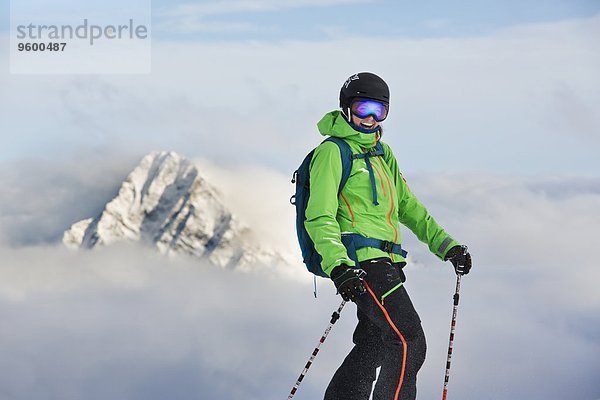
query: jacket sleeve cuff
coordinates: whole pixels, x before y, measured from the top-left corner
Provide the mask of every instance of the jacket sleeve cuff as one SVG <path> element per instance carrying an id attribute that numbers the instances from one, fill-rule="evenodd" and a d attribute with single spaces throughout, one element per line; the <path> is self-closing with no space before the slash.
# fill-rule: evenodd
<path id="1" fill-rule="evenodd" d="M 445 261 L 446 256 L 449 250 L 454 247 L 458 245 L 460 245 L 460 243 L 455 240 L 451 237 L 450 236 L 446 236 L 440 244 L 435 250 L 435 254 L 442 260 Z"/>

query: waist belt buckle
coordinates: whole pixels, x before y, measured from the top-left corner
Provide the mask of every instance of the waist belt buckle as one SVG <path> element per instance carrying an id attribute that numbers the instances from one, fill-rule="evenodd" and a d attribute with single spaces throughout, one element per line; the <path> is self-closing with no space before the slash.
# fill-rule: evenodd
<path id="1" fill-rule="evenodd" d="M 387 253 L 392 253 L 394 244 L 393 242 L 383 240 L 381 244 L 381 250 L 382 250 Z"/>

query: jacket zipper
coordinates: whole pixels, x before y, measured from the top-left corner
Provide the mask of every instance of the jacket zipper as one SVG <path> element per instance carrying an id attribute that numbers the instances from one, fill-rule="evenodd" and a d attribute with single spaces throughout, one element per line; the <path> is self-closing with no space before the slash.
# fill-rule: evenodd
<path id="1" fill-rule="evenodd" d="M 392 189 L 390 180 L 388 175 L 386 174 L 382 164 L 381 163 L 380 157 L 376 157 L 377 161 L 378 162 L 380 167 L 384 173 L 386 180 L 388 184 L 388 188 L 390 192 L 390 208 L 387 217 L 388 222 L 392 228 L 394 232 L 394 238 L 393 242 L 396 243 L 398 235 L 398 233 L 397 228 L 392 224 L 391 217 L 394 205 L 392 199 L 393 201 Z"/>
<path id="2" fill-rule="evenodd" d="M 387 193 L 386 189 L 384 185 L 384 181 L 382 177 L 382 174 L 378 167 L 374 164 L 372 164 L 375 170 L 376 171 L 380 181 L 382 190 L 385 198 L 386 196 L 387 198 Z"/>
<path id="3" fill-rule="evenodd" d="M 356 227 L 355 217 L 349 202 L 342 192 L 340 195 L 344 201 L 351 216 L 352 228 Z"/>

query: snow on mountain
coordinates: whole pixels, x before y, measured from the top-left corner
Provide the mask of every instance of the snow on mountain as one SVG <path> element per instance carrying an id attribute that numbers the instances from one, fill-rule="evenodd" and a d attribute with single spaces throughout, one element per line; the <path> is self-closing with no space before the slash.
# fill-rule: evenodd
<path id="1" fill-rule="evenodd" d="M 261 247 L 252 240 L 252 231 L 229 212 L 223 203 L 218 191 L 205 180 L 191 161 L 173 152 L 161 152 L 148 153 L 123 182 L 116 197 L 107 204 L 100 215 L 77 222 L 64 232 L 62 241 L 66 246 L 74 248 L 91 248 L 124 240 L 137 241 L 156 247 L 162 253 L 183 253 L 208 259 L 211 263 L 226 268 L 248 269 L 257 264 L 272 265 L 287 264 L 285 257 L 275 251 Z"/>

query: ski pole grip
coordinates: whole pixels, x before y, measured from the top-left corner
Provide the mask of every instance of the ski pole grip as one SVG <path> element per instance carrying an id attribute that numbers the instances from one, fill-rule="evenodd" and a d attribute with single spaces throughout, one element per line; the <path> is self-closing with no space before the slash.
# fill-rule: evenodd
<path id="1" fill-rule="evenodd" d="M 340 318 L 340 315 L 337 311 L 333 313 L 330 321 L 331 324 L 335 324 L 338 319 Z"/>

